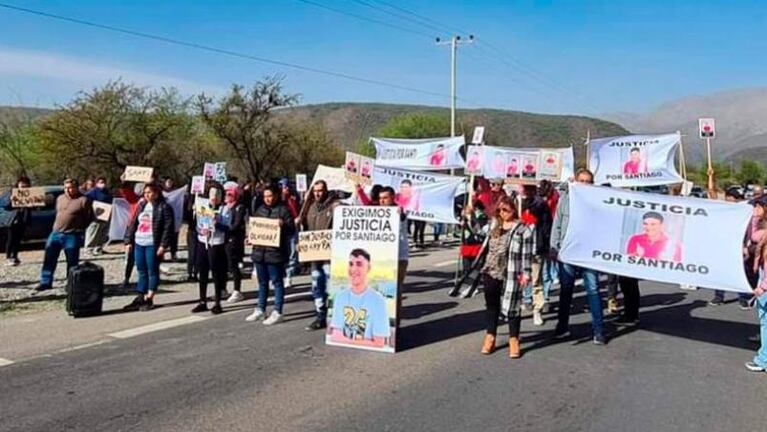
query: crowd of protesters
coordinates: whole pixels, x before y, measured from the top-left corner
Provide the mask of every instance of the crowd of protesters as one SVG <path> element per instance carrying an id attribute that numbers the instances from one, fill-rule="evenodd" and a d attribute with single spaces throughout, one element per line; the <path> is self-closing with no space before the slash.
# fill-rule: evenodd
<path id="1" fill-rule="evenodd" d="M 591 339 L 596 346 L 607 343 L 600 280 L 607 282 L 607 313 L 618 314 L 617 290 L 623 294 L 623 311 L 615 321 L 619 325 L 635 326 L 639 321 L 640 292 L 638 279 L 605 274 L 558 261 L 558 255 L 569 224 L 568 188 L 566 182 L 559 189 L 549 181 L 523 186 L 507 185 L 503 179 L 479 179 L 471 199 L 461 211 L 460 230 L 461 284 L 473 275 L 473 290 L 481 283 L 486 306 L 486 330 L 480 353 L 489 354 L 495 351 L 499 320 L 504 317 L 509 327 L 508 355 L 512 358 L 521 357 L 520 330 L 523 311 L 532 311 L 532 324 L 543 326 L 543 314 L 548 313 L 554 284 L 559 281 L 557 320 L 554 338 L 561 339 L 570 337 L 569 321 L 576 278 L 581 277 L 591 318 Z M 187 227 L 187 280 L 199 283 L 199 301 L 191 312 L 222 313 L 222 304 L 243 302 L 242 277 L 245 248 L 249 246 L 258 296 L 254 311 L 245 318 L 250 322 L 262 320 L 264 325 L 275 325 L 283 320 L 285 293 L 301 270 L 297 251 L 298 231 L 316 231 L 332 229 L 334 209 L 351 197 L 357 204 L 399 207 L 401 216 L 398 286 L 403 289 L 408 266 L 410 234 L 416 249 L 425 248 L 425 221 L 408 220 L 397 193 L 392 187 L 375 185 L 368 192 L 358 185 L 353 195 L 330 190 L 323 180 L 313 183 L 303 197 L 296 192 L 286 177 L 276 182 L 239 184 L 233 177 L 226 182 L 206 182 L 207 207 L 212 211 L 212 223 L 201 224 L 196 207 L 196 196 L 186 194 L 181 219 Z M 63 182 L 64 192 L 56 199 L 54 227 L 47 240 L 38 291 L 50 290 L 60 253 L 63 249 L 68 269 L 78 265 L 82 247 L 92 256 L 100 255 L 108 241 L 109 223 L 94 217 L 93 201 L 110 204 L 116 196 L 125 200 L 130 208 L 124 238 L 125 260 L 123 287 L 130 290 L 133 268 L 137 270 L 136 296 L 124 310 L 152 310 L 161 280 L 161 264 L 169 253 L 173 262 L 177 260 L 179 226 L 175 224 L 174 210 L 163 196 L 177 188 L 172 178 L 155 179 L 145 184 L 122 182 L 112 195 L 104 176 L 80 184 L 70 177 Z M 745 309 L 755 302 L 761 328 L 757 341 L 767 338 L 767 253 L 767 196 L 760 191 L 750 202 L 754 212 L 743 242 L 743 265 L 754 295 L 739 294 L 739 304 Z M 319 330 L 327 327 L 328 293 L 330 261 L 309 263 L 315 315 L 306 330 Z M 8 265 L 20 265 L 19 250 L 34 208 L 15 209 L 8 227 L 6 254 Z M 279 246 L 249 245 L 246 234 L 247 217 L 275 219 L 281 228 Z M 767 368 L 767 347 L 763 346 L 746 368 L 761 372 Z M 593 183 L 593 173 L 583 168 L 575 173 L 573 182 Z M 434 244 L 438 246 L 445 227 L 438 223 L 433 226 Z M 723 198 L 732 202 L 744 201 L 744 197 L 731 189 Z M 718 198 L 712 172 L 709 172 L 709 198 Z M 725 293 L 716 290 L 710 306 L 722 305 Z M 21 176 L 15 185 L 19 188 L 31 187 L 30 179 Z M 213 306 L 209 308 L 208 284 L 213 278 Z M 271 314 L 267 309 L 270 290 L 275 291 Z M 233 283 L 231 296 L 226 294 L 229 279 Z"/>

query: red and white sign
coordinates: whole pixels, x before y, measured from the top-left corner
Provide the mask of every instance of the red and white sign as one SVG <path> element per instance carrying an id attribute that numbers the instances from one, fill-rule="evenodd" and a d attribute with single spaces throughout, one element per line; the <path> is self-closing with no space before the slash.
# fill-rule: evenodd
<path id="1" fill-rule="evenodd" d="M 711 139 L 715 138 L 715 118 L 699 118 L 699 133 L 701 139 Z"/>

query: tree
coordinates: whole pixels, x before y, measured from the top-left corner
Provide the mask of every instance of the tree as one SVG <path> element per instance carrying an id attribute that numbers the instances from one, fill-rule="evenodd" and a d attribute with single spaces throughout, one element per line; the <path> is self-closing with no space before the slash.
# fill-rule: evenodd
<path id="1" fill-rule="evenodd" d="M 42 146 L 48 162 L 58 167 L 66 167 L 66 174 L 77 176 L 100 174 L 116 180 L 127 165 L 151 166 L 161 173 L 172 172 L 179 153 L 185 152 L 187 146 L 177 140 L 179 135 L 188 137 L 193 123 L 188 112 L 189 101 L 182 98 L 175 89 L 149 90 L 116 81 L 92 91 L 78 94 L 74 100 L 43 121 L 41 125 Z"/>
<path id="2" fill-rule="evenodd" d="M 765 177 L 765 169 L 758 161 L 750 160 L 743 160 L 740 165 L 739 169 L 735 175 L 736 180 L 743 185 L 756 183 L 761 184 Z"/>
<path id="3" fill-rule="evenodd" d="M 311 177 L 319 164 L 331 166 L 339 166 L 343 164 L 345 155 L 342 149 L 333 142 L 328 132 L 322 124 L 313 122 L 301 122 L 293 120 L 287 120 L 280 123 L 280 128 L 286 131 L 285 152 L 279 164 L 275 165 L 275 169 L 281 174 L 290 175 L 298 173 L 306 173 Z"/>
<path id="4" fill-rule="evenodd" d="M 215 104 L 212 99 L 203 94 L 197 98 L 196 105 L 202 119 L 225 144 L 227 148 L 232 154 L 234 160 L 240 163 L 252 179 L 264 178 L 274 174 L 282 159 L 289 149 L 289 132 L 277 122 L 273 120 L 275 110 L 292 106 L 298 102 L 298 96 L 283 93 L 280 77 L 273 76 L 256 83 L 249 90 L 238 84 L 233 85 L 230 93 Z"/>
<path id="5" fill-rule="evenodd" d="M 450 120 L 447 116 L 436 114 L 413 113 L 396 117 L 392 119 L 378 131 L 376 135 L 380 137 L 413 139 L 442 137 L 450 136 Z M 375 156 L 375 149 L 369 141 L 365 141 L 358 146 L 358 151 L 363 154 L 373 157 Z"/>
<path id="6" fill-rule="evenodd" d="M 39 161 L 39 142 L 35 125 L 30 116 L 19 110 L 8 113 L 0 119 L 0 170 L 3 174 L 2 183 L 12 183 L 18 175 L 33 176 L 31 170 Z M 46 179 L 36 179 L 40 181 Z"/>

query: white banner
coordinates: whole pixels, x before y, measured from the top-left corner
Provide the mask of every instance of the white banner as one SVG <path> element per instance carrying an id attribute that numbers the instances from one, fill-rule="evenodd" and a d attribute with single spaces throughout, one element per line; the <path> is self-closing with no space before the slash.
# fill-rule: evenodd
<path id="1" fill-rule="evenodd" d="M 112 205 L 111 221 L 109 229 L 109 237 L 110 241 L 124 241 L 125 233 L 130 222 L 130 206 L 126 200 L 122 198 L 114 198 Z M 174 227 L 177 234 L 180 229 L 183 218 L 183 214 L 184 198 L 186 190 L 186 185 L 170 192 L 163 192 L 164 197 L 173 210 L 174 214 Z"/>
<path id="2" fill-rule="evenodd" d="M 459 149 L 466 143 L 463 135 L 449 138 L 409 139 L 377 138 L 373 137 L 369 138 L 376 148 L 376 166 L 384 166 L 396 168 L 415 170 L 435 170 L 458 169 L 464 167 L 464 161 Z"/>
<path id="3" fill-rule="evenodd" d="M 373 183 L 393 187 L 397 193 L 396 199 L 398 205 L 406 211 L 409 219 L 431 222 L 458 223 L 454 215 L 454 202 L 457 190 L 465 181 L 465 177 L 460 177 L 375 166 L 373 177 Z"/>
<path id="4" fill-rule="evenodd" d="M 526 183 L 533 184 L 545 179 L 555 182 L 563 182 L 574 176 L 574 157 L 572 148 L 517 148 L 486 146 L 468 146 L 467 151 L 466 173 L 470 174 L 481 175 L 488 179 L 504 179 L 509 183 Z"/>
<path id="5" fill-rule="evenodd" d="M 571 184 L 569 195 L 570 217 L 560 256 L 563 262 L 604 272 L 643 279 L 739 292 L 750 293 L 751 289 L 745 275 L 742 253 L 742 242 L 752 211 L 749 205 L 694 198 L 650 194 L 581 184 Z"/>
<path id="6" fill-rule="evenodd" d="M 318 165 L 313 178 L 311 185 L 314 185 L 318 180 L 322 180 L 326 182 L 328 191 L 336 190 L 351 193 L 355 192 L 355 184 L 346 177 L 344 168 L 336 168 L 323 165 Z"/>
<path id="7" fill-rule="evenodd" d="M 615 187 L 636 187 L 662 185 L 677 183 L 681 183 L 683 179 L 676 170 L 674 159 L 681 141 L 681 136 L 677 133 L 672 134 L 619 136 L 590 140 L 590 166 L 594 174 L 594 184 L 601 184 L 608 183 Z"/>

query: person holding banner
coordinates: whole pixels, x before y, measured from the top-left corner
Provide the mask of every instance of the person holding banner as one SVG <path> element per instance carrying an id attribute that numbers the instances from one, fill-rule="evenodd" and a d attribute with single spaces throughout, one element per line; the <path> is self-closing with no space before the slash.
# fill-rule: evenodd
<path id="1" fill-rule="evenodd" d="M 227 274 L 226 236 L 228 225 L 222 222 L 222 187 L 216 183 L 210 187 L 208 197 L 208 205 L 201 208 L 196 209 L 198 241 L 196 248 L 197 254 L 196 258 L 198 273 L 199 303 L 192 309 L 191 313 L 199 313 L 208 311 L 207 302 L 207 290 L 209 279 L 209 274 L 212 274 L 214 285 L 214 306 L 209 310 L 213 315 L 222 313 L 221 302 L 222 294 L 226 290 Z"/>
<path id="2" fill-rule="evenodd" d="M 305 213 L 299 218 L 299 225 L 306 231 L 312 231 L 331 230 L 333 226 L 333 214 L 340 201 L 334 197 L 330 197 L 325 180 L 319 180 L 312 185 L 311 195 L 307 196 Z M 326 328 L 327 322 L 327 305 L 328 299 L 327 290 L 330 279 L 330 261 L 313 261 L 311 265 L 311 284 L 316 316 L 314 321 L 305 328 L 308 332 Z"/>
<path id="3" fill-rule="evenodd" d="M 284 290 L 283 279 L 285 275 L 285 266 L 288 261 L 290 248 L 289 243 L 295 229 L 294 221 L 288 209 L 279 201 L 281 195 L 272 186 L 263 190 L 263 204 L 258 208 L 253 216 L 262 218 L 275 219 L 279 221 L 280 231 L 280 247 L 258 246 L 253 246 L 252 253 L 252 261 L 255 267 L 259 286 L 258 299 L 258 304 L 253 313 L 246 317 L 247 322 L 257 321 L 265 316 L 270 282 L 275 292 L 274 308 L 271 314 L 263 321 L 263 325 L 273 325 L 282 321 L 284 298 Z"/>
<path id="4" fill-rule="evenodd" d="M 79 264 L 80 250 L 83 240 L 83 234 L 87 226 L 93 219 L 93 212 L 90 200 L 78 191 L 78 181 L 68 178 L 64 180 L 64 193 L 56 199 L 56 214 L 52 231 L 49 236 L 46 243 L 43 264 L 40 277 L 40 283 L 36 288 L 36 292 L 51 289 L 54 275 L 60 253 L 63 249 L 66 257 L 67 265 L 67 274 L 71 268 L 75 267 Z"/>
<path id="5" fill-rule="evenodd" d="M 174 233 L 174 216 L 172 207 L 167 203 L 163 197 L 161 188 L 155 184 L 149 184 L 144 187 L 143 199 L 137 208 L 134 219 L 130 223 L 125 236 L 125 247 L 126 251 L 134 254 L 135 265 L 138 273 L 138 282 L 136 286 L 137 296 L 124 310 L 136 310 L 147 311 L 153 308 L 154 300 L 160 281 L 160 263 L 165 253 L 170 247 Z"/>
<path id="6" fill-rule="evenodd" d="M 96 219 L 94 219 L 90 224 L 86 230 L 85 237 L 85 249 L 95 256 L 101 254 L 103 246 L 107 240 L 107 234 L 109 230 L 109 222 Z M 107 204 L 112 204 L 113 198 L 107 187 L 107 182 L 105 177 L 101 176 L 96 179 L 95 186 L 84 195 L 94 202 L 99 202 Z"/>
<path id="7" fill-rule="evenodd" d="M 598 287 L 599 276 L 597 271 L 586 268 L 580 268 L 560 261 L 560 283 L 561 287 L 559 299 L 558 314 L 558 320 L 554 337 L 558 339 L 563 339 L 570 336 L 569 321 L 573 294 L 576 276 L 579 272 L 583 278 L 583 284 L 586 290 L 592 321 L 592 329 L 593 343 L 597 345 L 605 345 L 606 341 L 604 333 L 602 303 Z M 557 212 L 553 222 L 550 242 L 551 246 L 550 258 L 556 261 L 563 242 L 570 218 L 568 193 L 564 192 L 560 197 L 560 201 L 557 207 Z M 581 169 L 576 172 L 575 181 L 579 183 L 593 184 L 594 178 L 592 172 L 586 169 Z"/>
<path id="8" fill-rule="evenodd" d="M 21 245 L 27 226 L 31 219 L 32 209 L 28 207 L 12 208 L 10 199 L 7 210 L 13 212 L 7 229 L 8 230 L 6 246 L 6 257 L 7 261 L 6 265 L 11 266 L 18 266 L 21 262 L 18 257 L 19 252 Z M 20 176 L 15 184 L 18 189 L 28 188 L 32 185 L 29 178 L 25 176 Z"/>
<path id="9" fill-rule="evenodd" d="M 508 318 L 509 332 L 509 358 L 517 358 L 521 357 L 520 340 L 522 290 L 531 280 L 533 254 L 535 250 L 535 228 L 524 224 L 520 219 L 517 208 L 509 197 L 503 197 L 498 203 L 494 221 L 489 236 L 488 250 L 484 266 L 481 271 L 484 284 L 484 291 L 486 306 L 486 333 L 481 350 L 481 354 L 491 354 L 495 349 L 498 322 L 501 314 Z"/>

